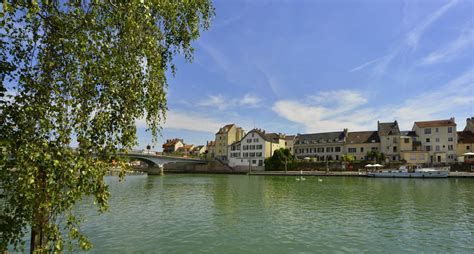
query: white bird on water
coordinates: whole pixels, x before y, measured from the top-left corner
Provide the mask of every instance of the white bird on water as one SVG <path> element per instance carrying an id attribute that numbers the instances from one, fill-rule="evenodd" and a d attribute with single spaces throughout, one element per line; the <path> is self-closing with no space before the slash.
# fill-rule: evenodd
<path id="1" fill-rule="evenodd" d="M 318 178 L 318 181 L 320 182 L 324 181 L 320 178 Z"/>

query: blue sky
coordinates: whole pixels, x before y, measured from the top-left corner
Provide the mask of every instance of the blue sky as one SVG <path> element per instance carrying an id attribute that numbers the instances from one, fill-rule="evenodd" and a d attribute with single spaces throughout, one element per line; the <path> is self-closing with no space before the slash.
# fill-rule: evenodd
<path id="1" fill-rule="evenodd" d="M 175 77 L 169 76 L 169 111 L 160 142 L 155 146 L 159 151 L 163 140 L 176 137 L 184 138 L 186 143 L 201 144 L 214 139 L 214 133 L 224 124 L 235 123 L 249 130 L 255 126 L 269 131 L 290 134 L 341 130 L 348 127 L 350 131 L 375 130 L 377 122 L 397 120 L 403 129 L 411 129 L 413 121 L 456 117 L 459 129 L 464 127 L 466 117 L 474 115 L 474 1 L 400 1 L 390 0 L 342 1 L 307 1 L 215 0 L 216 16 L 210 29 L 202 33 L 201 38 L 193 44 L 196 50 L 193 63 L 186 63 L 181 57 L 176 60 L 178 71 Z M 145 147 L 151 140 L 140 120 L 139 125 L 139 147 Z"/>

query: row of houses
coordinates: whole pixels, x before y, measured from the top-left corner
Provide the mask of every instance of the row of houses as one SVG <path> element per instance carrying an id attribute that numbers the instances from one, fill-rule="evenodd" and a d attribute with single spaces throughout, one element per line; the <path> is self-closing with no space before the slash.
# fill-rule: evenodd
<path id="1" fill-rule="evenodd" d="M 309 158 L 316 161 L 340 161 L 343 155 L 351 155 L 357 160 L 368 160 L 367 152 L 374 151 L 385 154 L 386 162 L 403 162 L 419 164 L 424 163 L 449 163 L 461 161 L 464 153 L 474 151 L 474 117 L 466 119 L 466 127 L 461 131 L 457 131 L 457 125 L 454 118 L 430 121 L 416 121 L 411 130 L 400 130 L 398 122 L 377 122 L 377 130 L 352 132 L 347 129 L 333 132 L 286 135 L 279 133 L 268 133 L 260 129 L 253 129 L 247 133 L 241 128 L 232 123 L 219 129 L 215 136 L 215 141 L 208 142 L 207 152 L 217 159 L 225 162 L 232 167 L 252 167 L 256 169 L 263 169 L 265 158 L 272 156 L 274 151 L 280 148 L 288 148 L 298 159 Z"/>
<path id="2" fill-rule="evenodd" d="M 191 144 L 185 144 L 183 139 L 176 138 L 174 139 L 168 139 L 163 145 L 163 153 L 167 154 L 178 153 L 185 155 L 198 155 L 206 153 L 208 147 L 204 145 L 200 145 L 196 146 Z"/>

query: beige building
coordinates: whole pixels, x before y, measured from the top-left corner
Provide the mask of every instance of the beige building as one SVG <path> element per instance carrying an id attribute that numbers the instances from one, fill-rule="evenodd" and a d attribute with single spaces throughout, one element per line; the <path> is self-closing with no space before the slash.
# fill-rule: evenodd
<path id="1" fill-rule="evenodd" d="M 315 159 L 317 161 L 339 161 L 344 153 L 344 145 L 348 134 L 348 130 L 344 129 L 343 131 L 335 132 L 320 133 L 306 134 L 299 134 L 295 137 L 294 146 L 294 151 L 296 158 L 303 159 L 307 157 Z"/>
<path id="2" fill-rule="evenodd" d="M 177 138 L 173 139 L 168 139 L 163 145 L 163 153 L 172 153 L 178 151 L 178 149 L 179 149 L 184 146 L 184 144 L 183 139 L 180 139 Z"/>
<path id="3" fill-rule="evenodd" d="M 206 151 L 207 150 L 207 146 L 205 145 L 198 145 L 200 146 L 196 146 L 192 149 L 191 153 L 195 155 L 197 155 L 204 154 Z"/>
<path id="4" fill-rule="evenodd" d="M 354 156 L 356 160 L 368 160 L 367 152 L 372 151 L 380 151 L 380 139 L 377 131 L 362 131 L 360 132 L 348 132 L 348 135 L 346 139 L 345 148 L 345 154 L 349 155 Z"/>
<path id="5" fill-rule="evenodd" d="M 206 153 L 208 158 L 214 158 L 215 156 L 215 141 L 207 141 L 206 146 L 207 150 L 204 152 Z"/>
<path id="6" fill-rule="evenodd" d="M 453 162 L 457 160 L 456 152 L 457 144 L 457 136 L 455 119 L 453 118 L 444 120 L 424 121 L 415 122 L 412 129 L 418 137 L 416 141 L 420 141 L 422 146 L 422 150 L 427 152 L 429 157 L 428 159 L 429 163 L 440 163 Z"/>
<path id="7" fill-rule="evenodd" d="M 260 170 L 264 170 L 264 160 L 273 155 L 274 151 L 281 148 L 285 148 L 285 135 L 274 133 L 265 133 L 265 131 L 258 129 L 253 129 L 246 134 L 241 140 L 235 142 L 229 146 L 228 163 L 231 167 L 239 169 Z"/>
<path id="8" fill-rule="evenodd" d="M 474 152 L 474 117 L 470 117 L 472 118 L 467 118 L 466 122 L 466 126 L 463 130 L 462 132 L 458 132 L 457 134 L 458 138 L 458 141 L 456 149 L 456 153 L 459 161 L 463 161 L 471 163 L 471 160 L 467 161 L 465 156 L 463 155 L 466 153 L 470 152 Z M 472 156 L 467 156 L 470 157 Z"/>
<path id="9" fill-rule="evenodd" d="M 386 157 L 386 162 L 395 161 L 400 161 L 400 132 L 398 122 L 394 121 L 395 122 L 384 122 L 386 123 L 377 122 L 378 127 L 377 131 L 380 138 L 380 150 Z"/>
<path id="10" fill-rule="evenodd" d="M 292 155 L 296 154 L 294 152 L 294 147 L 295 137 L 297 136 L 293 135 L 287 135 L 289 136 L 285 136 L 285 148 L 289 149 Z"/>
<path id="11" fill-rule="evenodd" d="M 418 140 L 419 138 L 416 133 L 417 132 L 411 131 L 402 131 L 400 135 L 400 142 L 399 140 L 400 148 L 400 160 L 406 161 L 406 163 L 411 164 L 421 164 L 429 162 L 429 156 L 427 151 L 423 151 L 421 142 Z"/>
<path id="12" fill-rule="evenodd" d="M 219 129 L 215 136 L 215 151 L 214 156 L 219 159 L 223 160 L 227 160 L 228 158 L 228 146 L 233 143 L 242 139 L 242 138 L 245 134 L 244 130 L 240 127 L 238 127 L 234 124 L 229 124 Z"/>

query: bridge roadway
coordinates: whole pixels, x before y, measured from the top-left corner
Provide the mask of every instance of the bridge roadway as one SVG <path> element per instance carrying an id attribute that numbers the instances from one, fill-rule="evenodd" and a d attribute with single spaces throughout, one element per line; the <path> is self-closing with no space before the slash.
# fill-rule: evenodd
<path id="1" fill-rule="evenodd" d="M 146 153 L 135 152 L 131 152 L 124 154 L 126 153 L 118 154 L 122 157 L 126 158 L 139 160 L 144 162 L 148 164 L 149 168 L 145 170 L 148 174 L 158 174 L 162 175 L 164 172 L 164 165 L 170 163 L 176 163 L 183 162 L 197 164 L 206 164 L 209 162 L 206 160 L 192 158 L 180 157 L 170 156 L 158 155 Z"/>

